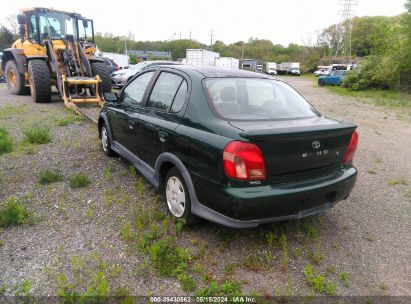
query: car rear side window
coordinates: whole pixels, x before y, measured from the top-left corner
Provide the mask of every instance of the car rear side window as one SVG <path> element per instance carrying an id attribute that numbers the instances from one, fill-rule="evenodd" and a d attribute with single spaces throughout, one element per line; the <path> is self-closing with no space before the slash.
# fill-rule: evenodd
<path id="1" fill-rule="evenodd" d="M 262 120 L 291 119 L 316 116 L 320 114 L 303 98 L 293 89 L 286 84 L 280 81 L 268 79 L 250 78 L 210 78 L 205 80 L 205 87 L 208 99 L 212 105 L 212 109 L 225 119 L 232 120 L 248 120 L 255 121 Z"/>
<path id="2" fill-rule="evenodd" d="M 148 72 L 144 74 L 143 74 L 135 79 L 125 88 L 123 92 L 122 101 L 129 104 L 133 104 L 137 105 L 141 104 L 145 91 L 154 73 L 155 72 Z"/>
<path id="3" fill-rule="evenodd" d="M 153 89 L 147 105 L 149 107 L 150 107 L 166 111 L 169 110 L 173 103 L 173 101 L 177 103 L 172 107 L 172 111 L 176 112 L 180 110 L 185 99 L 185 95 L 187 90 L 187 86 L 182 85 L 186 81 L 181 77 L 172 73 L 162 72 L 159 77 Z M 183 99 L 183 101 L 180 100 Z"/>

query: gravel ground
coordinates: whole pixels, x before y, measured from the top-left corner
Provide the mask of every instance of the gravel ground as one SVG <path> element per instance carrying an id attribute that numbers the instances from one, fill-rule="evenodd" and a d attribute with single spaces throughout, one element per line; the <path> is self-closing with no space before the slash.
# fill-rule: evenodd
<path id="1" fill-rule="evenodd" d="M 13 195 L 24 201 L 28 209 L 34 213 L 34 224 L 5 228 L 0 233 L 0 239 L 5 243 L 0 248 L 0 294 L 12 295 L 18 293 L 24 282 L 30 282 L 29 293 L 33 295 L 56 295 L 68 281 L 77 292 L 84 292 L 96 283 L 96 274 L 101 272 L 107 281 L 109 293 L 140 295 L 185 295 L 177 278 L 160 276 L 150 264 L 150 255 L 138 249 L 134 240 L 125 236 L 128 224 L 136 238 L 146 228 L 136 229 L 134 208 L 137 204 L 166 213 L 164 205 L 158 204 L 159 199 L 155 190 L 130 168 L 127 162 L 118 158 L 107 158 L 101 153 L 95 126 L 84 120 L 64 126 L 57 126 L 56 118 L 70 116 L 56 96 L 51 104 L 33 104 L 29 96 L 9 95 L 4 84 L 0 84 L 0 125 L 6 128 L 14 139 L 14 152 L 0 156 L 0 202 L 4 202 Z M 190 249 L 191 254 L 186 271 L 196 281 L 196 291 L 209 285 L 211 281 L 222 282 L 239 282 L 244 294 L 269 295 L 318 295 L 305 278 L 302 269 L 310 263 L 318 274 L 324 274 L 326 281 L 335 286 L 335 295 L 411 295 L 411 199 L 406 197 L 406 192 L 411 190 L 411 163 L 408 158 L 411 148 L 411 119 L 400 112 L 374 106 L 369 102 L 334 95 L 325 88 L 318 88 L 311 79 L 286 77 L 287 81 L 295 87 L 325 115 L 357 124 L 361 140 L 354 160 L 359 172 L 357 184 L 350 197 L 325 213 L 299 221 L 267 225 L 256 229 L 232 230 L 206 222 L 180 230 L 167 214 L 162 221 L 166 233 L 176 238 L 179 247 Z M 22 145 L 23 130 L 37 123 L 47 125 L 51 130 L 53 141 L 48 144 L 29 147 Z M 58 168 L 64 176 L 63 181 L 44 186 L 38 183 L 38 175 L 41 170 Z M 82 189 L 71 189 L 68 183 L 68 176 L 83 171 L 92 181 L 91 185 Z M 408 185 L 389 186 L 388 181 L 404 179 Z"/>

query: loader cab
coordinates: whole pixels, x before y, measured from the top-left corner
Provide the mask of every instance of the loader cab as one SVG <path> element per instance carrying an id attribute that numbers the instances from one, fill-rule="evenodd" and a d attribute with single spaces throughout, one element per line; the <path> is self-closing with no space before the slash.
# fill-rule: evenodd
<path id="1" fill-rule="evenodd" d="M 53 41 L 58 40 L 64 40 L 68 35 L 72 35 L 77 40 L 91 44 L 94 43 L 94 30 L 93 21 L 89 19 L 86 19 L 80 15 L 75 13 L 70 13 L 42 8 L 37 8 L 30 11 L 24 11 L 27 27 L 27 33 L 26 38 L 32 43 L 36 43 L 41 44 L 46 38 Z"/>

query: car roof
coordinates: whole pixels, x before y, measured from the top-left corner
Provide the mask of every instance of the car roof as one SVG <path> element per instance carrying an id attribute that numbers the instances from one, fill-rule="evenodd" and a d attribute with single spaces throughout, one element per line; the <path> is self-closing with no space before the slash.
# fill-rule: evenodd
<path id="1" fill-rule="evenodd" d="M 202 75 L 206 78 L 257 78 L 270 79 L 274 79 L 278 80 L 278 79 L 268 75 L 249 71 L 232 69 L 208 66 L 202 66 L 180 65 L 159 65 L 165 67 L 169 67 L 175 69 L 180 70 L 189 74 L 192 73 L 198 73 Z"/>

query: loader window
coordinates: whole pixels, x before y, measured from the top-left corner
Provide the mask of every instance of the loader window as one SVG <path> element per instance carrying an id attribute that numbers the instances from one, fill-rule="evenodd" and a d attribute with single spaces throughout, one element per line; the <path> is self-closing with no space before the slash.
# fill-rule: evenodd
<path id="1" fill-rule="evenodd" d="M 38 30 L 36 21 L 36 17 L 37 16 L 33 15 L 29 18 L 28 19 L 28 37 L 30 40 L 34 40 L 37 41 L 38 39 Z"/>
<path id="2" fill-rule="evenodd" d="M 62 13 L 54 12 L 49 12 L 45 13 L 39 14 L 40 38 L 42 40 L 47 38 L 52 39 L 64 39 L 66 32 L 66 23 L 67 15 Z"/>
<path id="3" fill-rule="evenodd" d="M 93 34 L 93 24 L 91 20 L 83 20 L 79 19 L 78 21 L 77 19 L 78 25 L 79 40 L 93 42 L 94 39 Z"/>

